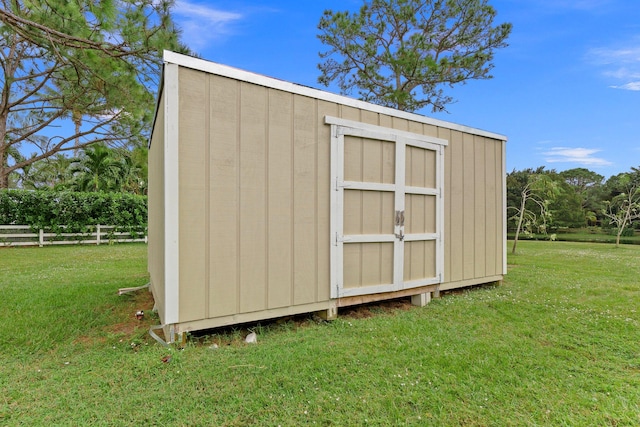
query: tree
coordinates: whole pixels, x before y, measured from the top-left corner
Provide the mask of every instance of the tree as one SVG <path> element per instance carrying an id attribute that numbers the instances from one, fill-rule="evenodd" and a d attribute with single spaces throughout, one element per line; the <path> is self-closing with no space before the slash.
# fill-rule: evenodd
<path id="1" fill-rule="evenodd" d="M 548 217 L 550 217 L 549 204 L 559 193 L 557 183 L 547 174 L 535 174 L 530 176 L 528 181 L 521 193 L 520 207 L 510 207 L 516 210 L 514 217 L 517 221 L 517 225 L 512 252 L 515 254 L 519 236 L 521 231 L 529 232 L 534 228 L 546 234 Z M 531 204 L 535 205 L 536 211 L 526 207 Z"/>
<path id="2" fill-rule="evenodd" d="M 124 164 L 114 156 L 112 150 L 101 144 L 96 144 L 91 147 L 88 147 L 84 150 L 84 154 L 70 165 L 69 172 L 72 177 L 70 186 L 73 190 L 83 192 L 112 192 L 119 191 L 123 178 Z"/>
<path id="3" fill-rule="evenodd" d="M 528 184 L 533 175 L 543 174 L 546 173 L 544 166 L 542 166 L 535 169 L 529 168 L 521 170 L 513 170 L 507 173 L 506 179 L 507 189 L 507 209 L 512 210 L 517 210 L 521 204 L 522 194 L 525 188 Z M 508 223 L 507 225 L 509 230 L 515 230 L 517 226 L 517 217 L 512 216 L 507 218 Z M 534 209 L 533 205 L 528 208 Z"/>
<path id="4" fill-rule="evenodd" d="M 0 0 L 0 57 L 2 94 L 0 98 L 0 189 L 8 186 L 9 174 L 57 153 L 78 149 L 97 143 L 113 145 L 137 145 L 148 137 L 154 100 L 153 91 L 158 85 L 162 49 L 169 48 L 183 52 L 188 50 L 178 42 L 178 31 L 171 21 L 169 12 L 173 1 L 163 0 L 105 0 L 101 1 L 33 0 Z M 18 159 L 6 153 L 20 149 L 34 152 L 31 156 Z"/>
<path id="5" fill-rule="evenodd" d="M 602 175 L 584 168 L 575 168 L 560 172 L 559 175 L 565 182 L 575 190 L 581 201 L 581 206 L 587 222 L 594 224 L 597 220 L 596 214 L 602 210 L 602 186 L 604 178 Z"/>
<path id="6" fill-rule="evenodd" d="M 444 92 L 442 86 L 451 86 L 472 79 L 489 79 L 495 49 L 505 47 L 512 27 L 508 22 L 493 26 L 497 11 L 485 0 L 366 0 L 358 13 L 325 11 L 318 25 L 320 41 L 330 48 L 319 55 L 324 61 L 317 66 L 321 72 L 319 82 L 327 86 L 336 81 L 342 93 L 347 94 L 357 87 L 360 99 L 406 111 L 414 111 L 431 104 L 432 111 L 441 111 L 454 100 Z"/>
<path id="7" fill-rule="evenodd" d="M 51 189 L 57 187 L 64 186 L 69 176 L 68 170 L 73 160 L 60 152 L 52 156 L 34 163 L 24 166 L 18 175 L 20 178 L 20 187 L 25 189 L 36 190 Z"/>
<path id="8" fill-rule="evenodd" d="M 575 168 L 560 172 L 559 174 L 561 178 L 565 180 L 565 182 L 575 188 L 578 194 L 582 194 L 589 188 L 596 186 L 601 185 L 604 179 L 602 175 L 596 173 L 585 168 Z"/>
<path id="9" fill-rule="evenodd" d="M 115 155 L 122 166 L 121 170 L 120 187 L 119 191 L 133 194 L 146 195 L 148 186 L 148 149 L 145 147 L 137 147 L 130 151 L 121 149 L 116 151 Z"/>
<path id="10" fill-rule="evenodd" d="M 549 177 L 556 182 L 557 190 L 557 196 L 550 201 L 548 208 L 551 215 L 551 220 L 549 226 L 550 230 L 555 230 L 559 228 L 576 228 L 585 227 L 587 220 L 586 212 L 582 205 L 582 197 L 577 193 L 575 188 L 559 177 L 557 173 L 551 173 Z"/>
<path id="11" fill-rule="evenodd" d="M 605 209 L 603 209 L 603 213 L 616 228 L 616 247 L 619 247 L 620 242 L 620 238 L 625 229 L 633 223 L 636 219 L 640 219 L 640 169 L 632 167 L 633 173 L 623 174 L 618 174 L 617 179 L 618 183 L 625 187 L 625 191 L 623 191 L 614 196 L 611 201 L 605 202 Z"/>

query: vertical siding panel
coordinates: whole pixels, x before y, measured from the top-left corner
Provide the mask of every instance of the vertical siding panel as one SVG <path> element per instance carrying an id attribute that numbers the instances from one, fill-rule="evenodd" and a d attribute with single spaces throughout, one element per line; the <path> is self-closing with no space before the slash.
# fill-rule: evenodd
<path id="1" fill-rule="evenodd" d="M 506 171 L 504 168 L 505 163 L 503 147 L 507 143 L 504 141 L 495 143 L 496 160 L 496 179 L 497 195 L 496 205 L 500 207 L 498 210 L 496 219 L 498 242 L 496 250 L 497 255 L 496 260 L 496 274 L 502 274 L 507 272 L 504 270 L 506 263 L 505 254 L 506 237 L 504 227 L 504 216 L 506 215 L 505 188 L 503 188 L 503 181 L 505 178 Z"/>
<path id="2" fill-rule="evenodd" d="M 421 123 L 413 121 L 409 121 L 407 130 L 410 132 L 418 134 L 424 134 L 424 130 L 425 126 Z"/>
<path id="3" fill-rule="evenodd" d="M 499 274 L 495 267 L 496 266 L 497 248 L 499 240 L 497 236 L 498 231 L 497 226 L 496 217 L 499 213 L 498 206 L 499 201 L 497 191 L 498 185 L 496 173 L 496 156 L 495 147 L 497 144 L 492 140 L 487 140 L 485 150 L 486 167 L 485 176 L 485 183 L 487 196 L 486 201 L 486 237 L 485 241 L 486 265 L 485 273 L 487 276 Z"/>
<path id="4" fill-rule="evenodd" d="M 392 118 L 389 116 L 380 114 L 378 118 L 379 124 L 381 126 L 391 128 L 393 127 Z"/>
<path id="5" fill-rule="evenodd" d="M 377 113 L 365 110 L 361 110 L 360 115 L 360 121 L 364 123 L 375 125 L 379 125 L 379 114 Z"/>
<path id="6" fill-rule="evenodd" d="M 208 220 L 205 216 L 207 211 L 207 185 L 206 166 L 208 138 L 208 79 L 207 74 L 182 68 L 179 72 L 180 110 L 179 125 L 180 132 L 179 153 L 179 184 L 180 198 L 179 213 L 180 223 L 179 252 L 180 266 L 179 308 L 180 321 L 186 321 L 205 318 L 207 291 L 205 273 Z"/>
<path id="7" fill-rule="evenodd" d="M 291 214 L 293 190 L 291 156 L 292 158 L 292 95 L 288 93 L 274 90 L 269 90 L 268 118 L 269 122 L 268 151 L 268 294 L 268 308 L 284 307 L 292 304 L 291 298 L 293 286 L 291 272 L 293 268 L 292 225 L 292 218 Z"/>
<path id="8" fill-rule="evenodd" d="M 475 269 L 475 277 L 485 277 L 486 263 L 486 212 L 487 198 L 485 168 L 486 170 L 485 149 L 485 140 L 481 137 L 475 137 L 475 153 L 474 157 L 475 163 L 475 213 L 474 217 L 475 221 L 474 227 L 475 237 L 475 259 L 474 263 Z"/>
<path id="9" fill-rule="evenodd" d="M 294 217 L 294 293 L 293 298 L 294 304 L 300 304 L 313 302 L 316 294 L 316 252 L 317 248 L 315 226 L 316 228 L 316 170 L 316 141 L 317 127 L 315 105 L 314 99 L 301 96 L 294 96 L 294 134 L 293 138 L 294 148 L 294 201 L 293 205 Z"/>
<path id="10" fill-rule="evenodd" d="M 362 244 L 358 243 L 344 244 L 344 284 L 345 288 L 354 287 L 360 287 L 362 284 L 362 273 L 360 268 L 362 253 Z"/>
<path id="11" fill-rule="evenodd" d="M 266 308 L 266 294 L 267 268 L 265 260 L 266 242 L 266 185 L 265 181 L 266 169 L 266 89 L 251 84 L 241 83 L 240 168 L 240 312 L 247 312 L 256 311 Z"/>
<path id="12" fill-rule="evenodd" d="M 344 234 L 363 234 L 362 223 L 363 212 L 362 209 L 362 191 L 356 190 L 345 189 L 343 194 L 344 206 L 344 220 L 343 224 Z"/>
<path id="13" fill-rule="evenodd" d="M 210 212 L 210 256 L 209 313 L 212 317 L 235 314 L 239 305 L 238 297 L 239 287 L 238 279 L 239 257 L 238 237 L 239 227 L 239 155 L 238 151 L 239 143 L 239 102 L 239 82 L 212 75 L 211 79 L 210 102 L 211 113 L 210 126 L 210 196 L 209 200 Z"/>
<path id="14" fill-rule="evenodd" d="M 362 260 L 360 265 L 362 281 L 362 286 L 374 285 L 382 283 L 380 260 L 382 256 L 382 244 L 378 243 L 365 243 L 360 245 L 362 252 L 361 254 Z"/>
<path id="15" fill-rule="evenodd" d="M 350 120 L 359 121 L 361 120 L 360 113 L 362 111 L 356 108 L 344 105 L 339 105 L 340 111 L 340 117 L 346 119 Z"/>
<path id="16" fill-rule="evenodd" d="M 408 131 L 409 124 L 408 120 L 395 117 L 392 117 L 392 128 L 395 129 L 399 130 Z"/>
<path id="17" fill-rule="evenodd" d="M 348 181 L 363 181 L 363 169 L 362 165 L 363 153 L 363 140 L 360 138 L 349 136 L 344 136 L 344 157 L 345 173 L 344 178 Z"/>
<path id="18" fill-rule="evenodd" d="M 422 134 L 430 136 L 443 138 L 444 137 L 440 136 L 441 132 L 441 128 L 438 127 L 434 125 L 424 124 L 423 127 L 423 131 L 421 132 Z"/>
<path id="19" fill-rule="evenodd" d="M 475 260 L 475 234 L 474 230 L 475 222 L 475 196 L 474 192 L 475 188 L 475 168 L 474 135 L 463 134 L 463 228 L 463 279 L 470 279 L 474 277 L 475 272 L 475 268 L 474 264 Z"/>
<path id="20" fill-rule="evenodd" d="M 464 224 L 464 212 L 465 206 L 464 199 L 465 195 L 464 190 L 465 180 L 464 143 L 465 143 L 463 134 L 458 131 L 452 131 L 451 136 L 450 143 L 446 149 L 451 162 L 450 173 L 449 171 L 450 191 L 444 196 L 450 198 L 450 213 L 445 220 L 450 222 L 449 232 L 446 241 L 449 242 L 450 250 L 449 256 L 451 264 L 448 281 L 456 281 L 464 279 L 464 255 L 465 247 Z"/>
<path id="21" fill-rule="evenodd" d="M 330 172 L 331 150 L 331 127 L 324 124 L 324 115 L 338 116 L 338 108 L 337 104 L 322 101 L 318 101 L 317 108 L 318 112 L 316 120 L 318 124 L 317 149 L 317 203 L 318 210 L 317 214 L 318 220 L 316 232 L 316 238 L 318 247 L 317 258 L 317 301 L 327 301 L 330 297 L 330 244 L 331 240 L 330 231 L 330 195 L 331 181 Z"/>

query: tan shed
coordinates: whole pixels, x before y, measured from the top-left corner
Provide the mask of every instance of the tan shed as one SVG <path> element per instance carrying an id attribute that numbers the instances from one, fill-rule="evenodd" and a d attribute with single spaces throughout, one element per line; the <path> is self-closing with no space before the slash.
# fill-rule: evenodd
<path id="1" fill-rule="evenodd" d="M 334 318 L 339 307 L 410 295 L 415 304 L 425 304 L 433 292 L 502 280 L 506 272 L 505 167 L 505 136 L 391 109 L 167 51 L 149 154 L 149 268 L 152 290 L 164 331 L 171 341 L 184 332 L 317 311 Z"/>

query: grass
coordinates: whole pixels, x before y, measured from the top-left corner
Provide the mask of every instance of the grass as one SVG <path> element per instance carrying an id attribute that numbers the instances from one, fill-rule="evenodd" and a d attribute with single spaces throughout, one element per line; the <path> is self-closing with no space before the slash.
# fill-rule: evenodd
<path id="1" fill-rule="evenodd" d="M 183 350 L 162 347 L 146 335 L 147 327 L 158 320 L 149 313 L 152 303 L 146 290 L 118 298 L 117 289 L 146 283 L 146 246 L 132 245 L 8 249 L 0 250 L 0 278 L 2 339 L 0 343 L 1 372 L 0 425 L 138 425 L 295 426 L 299 425 L 566 426 L 640 426 L 640 261 L 640 247 L 580 243 L 520 241 L 518 254 L 509 258 L 510 272 L 503 285 L 447 294 L 421 309 L 397 301 L 344 312 L 335 322 L 319 323 L 307 318 L 251 326 L 258 334 L 258 345 L 245 345 L 241 339 L 247 331 L 237 328 L 191 340 Z M 134 319 L 135 310 L 143 308 L 147 316 L 142 322 Z"/>

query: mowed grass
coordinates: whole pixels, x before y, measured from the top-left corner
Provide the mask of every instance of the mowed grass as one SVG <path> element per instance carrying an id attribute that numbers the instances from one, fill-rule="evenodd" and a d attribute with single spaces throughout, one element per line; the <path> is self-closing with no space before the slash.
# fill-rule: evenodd
<path id="1" fill-rule="evenodd" d="M 449 293 L 421 309 L 397 302 L 343 313 L 336 321 L 321 324 L 308 317 L 250 326 L 258 335 L 258 345 L 243 344 L 244 329 L 230 329 L 189 341 L 184 349 L 161 347 L 145 333 L 158 319 L 150 313 L 152 303 L 146 290 L 118 298 L 117 289 L 147 283 L 145 245 L 0 249 L 0 294 L 2 298 L 0 352 L 0 425 L 72 425 L 297 426 L 301 425 L 532 426 L 638 426 L 640 417 L 640 247 L 579 243 L 522 241 L 517 255 L 509 257 L 509 275 L 502 285 Z M 147 314 L 144 321 L 134 319 L 136 309 L 144 309 Z"/>

